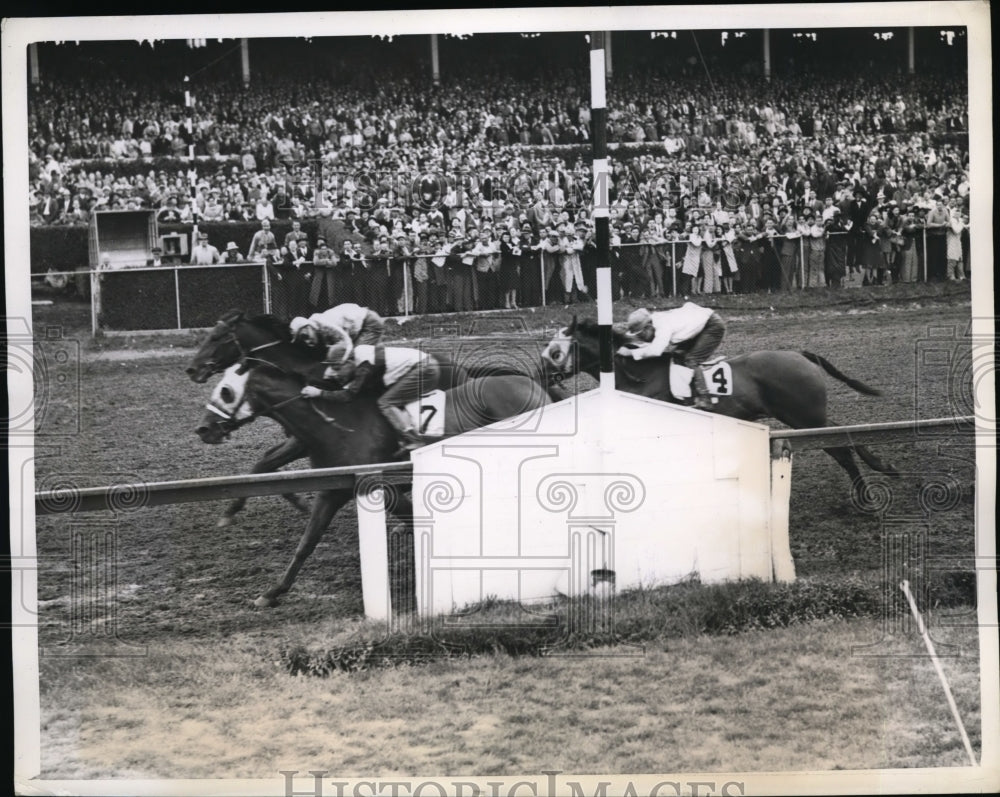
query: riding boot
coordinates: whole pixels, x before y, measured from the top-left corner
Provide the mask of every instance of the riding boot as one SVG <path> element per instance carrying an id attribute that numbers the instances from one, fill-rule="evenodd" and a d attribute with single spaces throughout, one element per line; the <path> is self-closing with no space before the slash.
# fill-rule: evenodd
<path id="1" fill-rule="evenodd" d="M 384 416 L 399 435 L 400 445 L 399 453 L 413 450 L 423 445 L 423 442 L 413 427 L 409 417 L 402 407 L 385 407 Z"/>
<path id="2" fill-rule="evenodd" d="M 692 385 L 694 394 L 694 407 L 703 410 L 708 410 L 712 408 L 712 403 L 705 379 L 703 370 L 699 365 L 694 367 L 694 372 L 692 380 Z"/>

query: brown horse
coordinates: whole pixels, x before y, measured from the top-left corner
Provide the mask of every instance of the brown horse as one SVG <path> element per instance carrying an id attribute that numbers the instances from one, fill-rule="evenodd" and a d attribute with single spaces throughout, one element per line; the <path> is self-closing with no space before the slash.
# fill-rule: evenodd
<path id="1" fill-rule="evenodd" d="M 723 359 L 731 368 L 732 384 L 726 384 L 725 371 L 709 371 L 708 382 L 716 384 L 719 394 L 711 412 L 745 420 L 775 419 L 793 428 L 820 428 L 828 425 L 825 373 L 865 395 L 878 396 L 881 392 L 843 374 L 824 358 L 811 352 L 779 351 L 760 351 Z M 559 378 L 583 372 L 599 379 L 599 325 L 589 318 L 579 322 L 574 316 L 572 324 L 549 343 L 541 355 L 550 373 Z M 638 360 L 616 353 L 614 360 L 615 386 L 620 390 L 673 403 L 682 403 L 672 392 L 670 384 L 670 356 Z M 892 475 L 898 475 L 893 467 L 882 462 L 864 445 L 823 449 L 850 475 L 854 489 L 863 489 L 863 478 L 853 458 L 854 452 L 874 470 Z M 614 350 L 635 345 L 632 339 L 616 331 L 612 333 Z M 721 384 L 713 375 L 724 377 Z"/>
<path id="2" fill-rule="evenodd" d="M 212 359 L 196 359 L 188 370 L 192 380 L 204 383 L 212 374 L 231 369 L 238 362 L 241 368 L 254 359 L 257 351 L 264 352 L 278 341 L 289 341 L 287 322 L 273 316 L 258 316 L 251 321 L 235 310 L 227 314 L 213 331 L 209 339 L 216 339 L 219 344 Z M 467 366 L 456 362 L 440 353 L 434 353 L 440 368 L 440 388 L 446 391 L 476 377 L 519 375 L 524 372 L 504 366 L 476 363 Z M 308 448 L 293 436 L 269 448 L 253 467 L 251 473 L 273 472 L 308 455 Z M 322 363 L 323 350 L 299 345 L 299 352 L 303 357 L 292 367 L 312 382 L 321 383 L 324 367 Z M 217 523 L 217 527 L 226 527 L 232 524 L 234 518 L 245 506 L 247 499 L 240 496 L 229 503 Z M 283 498 L 304 514 L 310 513 L 310 503 L 296 494 L 283 494 Z M 230 400 L 219 401 L 214 397 L 222 387 L 220 383 L 213 394 L 213 404 L 221 408 Z M 552 393 L 554 399 L 562 398 L 560 394 Z"/>
<path id="3" fill-rule="evenodd" d="M 208 413 L 197 430 L 205 443 L 217 443 L 238 427 L 258 416 L 267 416 L 280 423 L 289 435 L 306 446 L 313 467 L 320 468 L 375 464 L 391 461 L 399 447 L 395 433 L 376 406 L 374 396 L 362 392 L 355 400 L 345 403 L 303 398 L 300 393 L 315 359 L 287 340 L 287 327 L 276 326 L 273 318 L 249 319 L 239 316 L 222 320 L 191 361 L 187 373 L 196 381 L 232 364 L 234 355 L 250 369 L 243 395 L 233 398 L 239 404 L 247 403 L 252 412 L 243 419 L 227 419 L 214 412 Z M 475 377 L 446 392 L 445 435 L 457 434 L 529 411 L 538 410 L 550 401 L 541 384 L 525 375 Z M 254 601 L 260 607 L 275 605 L 278 597 L 289 590 L 302 566 L 316 546 L 338 510 L 354 497 L 352 489 L 333 489 L 318 493 L 307 525 L 292 560 L 279 582 Z M 412 532 L 412 505 L 401 490 L 392 492 L 391 511 Z"/>

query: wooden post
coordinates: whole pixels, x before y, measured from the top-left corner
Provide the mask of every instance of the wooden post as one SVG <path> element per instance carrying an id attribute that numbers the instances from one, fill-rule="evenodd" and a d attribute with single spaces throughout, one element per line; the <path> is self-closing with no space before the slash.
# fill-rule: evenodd
<path id="1" fill-rule="evenodd" d="M 390 620 L 392 613 L 389 579 L 387 531 L 385 504 L 385 487 L 377 478 L 378 474 L 370 474 L 357 480 L 356 499 L 358 518 L 359 544 L 364 611 L 367 618 L 377 620 Z"/>
<path id="2" fill-rule="evenodd" d="M 774 580 L 778 582 L 790 582 L 795 580 L 795 570 L 789 542 L 789 507 L 791 487 L 792 451 L 790 443 L 783 439 L 772 439 L 771 444 L 771 555 Z"/>

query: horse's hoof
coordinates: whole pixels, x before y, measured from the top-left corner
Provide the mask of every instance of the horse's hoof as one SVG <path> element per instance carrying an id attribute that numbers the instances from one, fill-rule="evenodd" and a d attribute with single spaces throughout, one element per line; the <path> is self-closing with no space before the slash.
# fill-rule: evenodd
<path id="1" fill-rule="evenodd" d="M 233 522 L 233 518 L 229 516 L 223 516 L 217 521 L 216 528 L 224 528 L 230 526 Z"/>
<path id="2" fill-rule="evenodd" d="M 265 596 L 261 596 L 253 601 L 254 606 L 258 608 L 275 608 L 278 604 L 276 599 Z"/>

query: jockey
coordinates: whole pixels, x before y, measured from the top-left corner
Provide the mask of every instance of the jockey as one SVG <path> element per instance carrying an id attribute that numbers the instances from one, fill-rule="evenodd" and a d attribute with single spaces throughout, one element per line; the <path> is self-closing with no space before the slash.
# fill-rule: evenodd
<path id="1" fill-rule="evenodd" d="M 339 363 L 328 368 L 325 376 L 335 376 L 344 388 L 332 391 L 307 386 L 302 389 L 302 395 L 310 398 L 319 397 L 335 401 L 346 402 L 356 397 L 371 374 L 382 371 L 381 379 L 387 390 L 377 399 L 378 407 L 391 426 L 397 431 L 402 441 L 400 452 L 412 450 L 423 444 L 404 406 L 437 388 L 440 376 L 439 366 L 435 358 L 417 349 L 401 347 L 385 347 L 381 345 L 359 344 L 349 352 L 343 343 L 330 348 L 331 357 Z"/>
<path id="2" fill-rule="evenodd" d="M 680 308 L 652 313 L 644 308 L 637 309 L 628 317 L 627 324 L 628 334 L 644 343 L 636 348 L 621 348 L 618 353 L 631 356 L 636 360 L 659 356 L 666 352 L 675 352 L 682 355 L 681 362 L 688 368 L 693 369 L 694 407 L 701 409 L 711 409 L 711 402 L 703 372 L 698 366 L 710 358 L 722 342 L 726 326 L 714 310 L 687 301 Z"/>
<path id="3" fill-rule="evenodd" d="M 314 314 L 308 318 L 296 317 L 290 322 L 290 331 L 294 340 L 301 340 L 312 346 L 322 345 L 331 347 L 339 343 L 346 345 L 348 356 L 355 345 L 360 344 L 376 345 L 381 343 L 384 327 L 384 320 L 372 310 L 352 303 L 344 303 L 320 313 Z M 332 358 L 328 357 L 328 361 L 333 362 Z"/>

